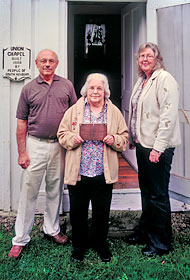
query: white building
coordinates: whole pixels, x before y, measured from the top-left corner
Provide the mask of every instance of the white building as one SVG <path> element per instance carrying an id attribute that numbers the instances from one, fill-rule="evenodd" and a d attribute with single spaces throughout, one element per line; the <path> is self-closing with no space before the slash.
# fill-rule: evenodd
<path id="1" fill-rule="evenodd" d="M 121 1 L 95 0 L 91 1 L 49 0 L 0 0 L 0 59 L 1 63 L 0 70 L 0 210 L 7 211 L 17 211 L 20 187 L 20 177 L 21 169 L 17 164 L 16 123 L 16 111 L 18 99 L 23 85 L 30 81 L 29 78 L 19 81 L 12 80 L 3 77 L 7 62 L 5 58 L 6 51 L 14 47 L 23 47 L 31 53 L 31 60 L 26 63 L 32 79 L 38 74 L 34 61 L 39 49 L 50 48 L 57 52 L 60 61 L 57 73 L 72 80 L 78 95 L 80 88 L 89 72 L 98 71 L 105 72 L 110 79 L 113 102 L 120 106 L 127 121 L 128 113 L 128 103 L 132 88 L 137 78 L 135 54 L 140 44 L 146 41 L 150 41 L 158 44 L 164 59 L 166 69 L 175 77 L 179 84 L 181 92 L 180 105 L 180 119 L 182 143 L 176 150 L 173 165 L 170 185 L 171 195 L 190 203 L 190 126 L 188 122 L 190 118 L 190 96 L 189 92 L 190 86 L 190 53 L 189 49 L 190 41 L 190 34 L 189 30 L 190 22 L 190 1 L 184 0 L 141 0 Z M 106 31 L 105 43 L 103 47 L 95 46 L 87 51 L 85 44 L 85 29 L 88 24 L 103 25 Z M 132 165 L 136 166 L 134 151 L 127 150 L 125 155 Z M 39 202 L 44 200 L 43 187 L 40 193 Z"/>

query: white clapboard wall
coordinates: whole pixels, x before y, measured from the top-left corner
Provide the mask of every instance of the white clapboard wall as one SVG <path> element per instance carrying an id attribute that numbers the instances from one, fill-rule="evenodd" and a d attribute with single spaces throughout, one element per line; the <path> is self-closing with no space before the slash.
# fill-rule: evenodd
<path id="1" fill-rule="evenodd" d="M 31 67 L 32 79 L 38 75 L 34 60 L 39 50 L 46 48 L 54 49 L 59 55 L 59 66 L 56 73 L 67 78 L 67 1 L 57 0 L 0 0 L 0 60 L 2 63 L 3 55 L 2 50 L 10 46 L 24 46 L 32 49 Z M 2 64 L 0 67 L 0 210 L 8 211 L 12 210 L 16 212 L 18 204 L 20 189 L 20 177 L 21 169 L 17 164 L 17 157 L 18 159 L 16 140 L 16 111 L 18 100 L 22 87 L 31 80 L 27 79 L 25 81 L 15 82 L 2 77 Z M 42 187 L 40 195 L 44 199 L 44 192 Z"/>
<path id="2" fill-rule="evenodd" d="M 138 45 L 144 41 L 149 40 L 160 44 L 166 66 L 171 73 L 175 76 L 179 83 L 181 88 L 181 100 L 187 114 L 189 115 L 190 103 L 188 91 L 189 87 L 189 71 L 188 67 L 189 55 L 188 51 L 190 42 L 189 35 L 189 5 L 190 1 L 170 0 L 152 0 L 126 1 L 123 0 L 119 1 L 106 1 L 114 5 L 120 2 L 127 3 L 121 12 L 122 52 L 122 110 L 127 120 L 128 108 L 128 102 L 132 88 L 136 79 L 135 53 L 138 49 Z M 65 0 L 0 0 L 0 58 L 1 64 L 3 57 L 2 49 L 12 46 L 23 46 L 32 49 L 31 66 L 31 75 L 32 79 L 38 75 L 34 61 L 38 51 L 45 48 L 49 48 L 55 50 L 59 55 L 59 66 L 56 73 L 67 78 L 68 66 L 68 51 L 67 47 L 68 43 L 68 11 L 69 1 Z M 2 77 L 2 66 L 0 66 L 0 210 L 7 211 L 17 211 L 20 189 L 20 179 L 21 169 L 16 162 L 18 158 L 16 140 L 16 110 L 18 101 L 22 87 L 30 80 L 15 82 Z M 176 180 L 172 184 L 174 192 L 179 192 L 183 195 L 188 196 L 188 191 L 190 167 L 190 152 L 188 139 L 190 135 L 189 127 L 181 115 L 181 125 L 183 144 L 176 152 L 175 160 L 172 171 L 176 176 L 172 177 Z M 39 196 L 37 208 L 38 213 L 43 211 L 45 198 L 44 193 L 44 183 Z M 136 163 L 134 153 L 128 153 L 127 156 L 130 162 L 136 167 Z M 90 1 L 83 1 L 83 5 L 89 5 Z M 170 25 L 174 30 L 170 32 Z M 188 4 L 182 7 L 184 3 Z"/>
<path id="3" fill-rule="evenodd" d="M 190 67 L 189 69 L 190 55 L 189 49 L 190 41 L 190 34 L 189 30 L 190 22 L 190 3 L 188 4 L 165 7 L 157 9 L 158 25 L 158 43 L 162 53 L 166 69 L 173 75 L 179 84 L 180 92 L 180 105 L 179 110 L 182 144 L 175 149 L 175 154 L 171 172 L 172 173 L 170 185 L 170 190 L 177 194 L 183 195 L 190 199 L 190 125 L 190 96 L 189 92 L 190 86 Z M 187 118 L 189 119 L 189 125 L 187 119 Z"/>

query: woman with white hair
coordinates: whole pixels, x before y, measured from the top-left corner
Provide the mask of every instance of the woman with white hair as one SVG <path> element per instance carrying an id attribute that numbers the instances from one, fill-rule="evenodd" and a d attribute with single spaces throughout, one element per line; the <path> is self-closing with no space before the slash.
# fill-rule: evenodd
<path id="1" fill-rule="evenodd" d="M 66 157 L 64 181 L 68 186 L 70 201 L 70 217 L 72 228 L 72 234 L 73 250 L 72 257 L 79 261 L 83 260 L 85 249 L 91 244 L 93 248 L 97 251 L 103 262 L 109 262 L 111 259 L 111 253 L 106 242 L 108 231 L 109 217 L 113 185 L 118 179 L 118 159 L 117 152 L 125 151 L 128 138 L 128 131 L 125 120 L 120 111 L 109 99 L 110 93 L 107 77 L 103 74 L 95 73 L 89 75 L 84 85 L 81 90 L 81 97 L 74 106 L 67 110 L 60 124 L 58 131 L 58 135 L 59 143 L 67 150 Z M 88 238 L 88 210 L 90 200 L 92 205 L 92 230 L 90 244 Z"/>

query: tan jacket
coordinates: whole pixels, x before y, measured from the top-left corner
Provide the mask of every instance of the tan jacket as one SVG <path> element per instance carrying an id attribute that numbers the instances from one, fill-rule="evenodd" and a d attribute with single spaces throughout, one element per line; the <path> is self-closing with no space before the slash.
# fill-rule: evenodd
<path id="1" fill-rule="evenodd" d="M 137 117 L 137 134 L 138 140 L 143 147 L 149 148 L 153 148 L 163 153 L 166 148 L 175 147 L 181 143 L 179 123 L 178 114 L 179 90 L 178 85 L 176 81 L 173 76 L 163 69 L 159 69 L 154 72 L 148 81 L 141 94 L 138 102 Z M 131 113 L 132 115 L 131 100 L 139 86 L 142 81 L 140 77 L 134 87 L 130 100 L 129 113 L 129 126 L 130 128 Z"/>
<path id="2" fill-rule="evenodd" d="M 65 184 L 76 185 L 77 180 L 80 180 L 80 167 L 81 153 L 82 145 L 78 146 L 74 144 L 74 139 L 75 135 L 79 134 L 79 124 L 82 123 L 83 118 L 84 104 L 84 97 L 81 97 L 74 105 L 67 110 L 60 124 L 57 135 L 60 143 L 67 151 L 66 153 L 64 182 Z M 107 184 L 113 183 L 118 180 L 118 159 L 117 152 L 121 152 L 125 150 L 128 138 L 128 129 L 126 125 L 125 120 L 118 108 L 108 99 L 107 118 L 107 133 L 113 135 L 115 140 L 113 145 L 111 146 L 104 144 L 104 158 L 103 156 L 104 173 L 105 179 Z"/>

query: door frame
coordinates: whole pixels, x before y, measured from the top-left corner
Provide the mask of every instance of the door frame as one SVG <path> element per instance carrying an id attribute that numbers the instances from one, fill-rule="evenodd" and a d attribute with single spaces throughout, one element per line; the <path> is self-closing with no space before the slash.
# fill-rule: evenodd
<path id="1" fill-rule="evenodd" d="M 132 2 L 136 3 L 141 2 L 139 3 L 147 2 L 147 0 L 137 0 L 139 1 L 133 0 L 120 0 L 119 3 L 115 0 L 104 0 L 106 1 L 96 0 L 92 1 L 84 0 L 80 1 L 76 0 L 72 1 L 73 0 L 67 0 L 67 14 L 66 16 L 68 24 L 67 27 L 67 34 L 66 32 L 67 44 L 68 48 L 67 49 L 67 56 L 68 74 L 69 78 L 73 83 L 74 81 L 74 15 L 77 14 L 122 14 L 117 12 L 115 7 L 113 6 L 122 6 L 126 5 Z M 100 5 L 104 3 L 112 5 L 108 9 L 104 10 L 94 6 L 94 3 L 99 3 Z M 69 11 L 69 3 L 71 2 L 76 3 L 75 7 L 73 6 L 71 11 Z M 83 5 L 78 5 L 77 7 L 77 2 L 83 3 Z"/>
<path id="2" fill-rule="evenodd" d="M 122 21 L 121 25 L 122 36 L 122 40 L 121 44 L 122 48 L 121 54 L 122 64 L 122 83 L 121 87 L 122 93 L 122 112 L 124 116 L 127 123 L 128 123 L 129 105 L 129 101 L 132 90 L 135 83 L 138 77 L 137 73 L 136 60 L 136 55 L 139 45 L 146 41 L 146 3 L 132 3 L 125 7 L 122 11 L 121 17 Z M 133 168 L 137 171 L 137 162 L 136 157 L 135 150 L 131 150 L 127 147 L 126 151 L 123 153 L 125 157 Z M 128 21 L 130 25 L 130 29 L 128 29 Z M 129 40 L 129 46 L 127 44 Z"/>
<path id="3" fill-rule="evenodd" d="M 148 43 L 150 41 L 156 44 L 158 43 L 158 38 L 157 13 L 157 9 L 170 7 L 179 5 L 186 4 L 190 3 L 190 1 L 188 0 L 147 0 L 146 16 L 147 26 L 147 39 Z"/>

